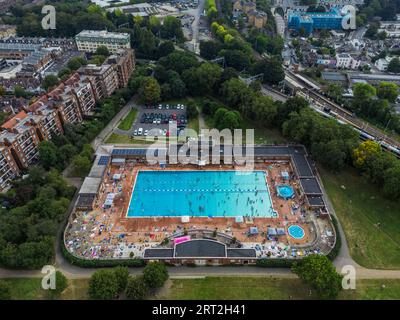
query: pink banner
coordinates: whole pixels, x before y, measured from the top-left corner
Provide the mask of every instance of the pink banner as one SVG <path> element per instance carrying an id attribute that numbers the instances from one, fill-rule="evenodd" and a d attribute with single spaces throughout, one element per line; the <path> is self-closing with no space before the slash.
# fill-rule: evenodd
<path id="1" fill-rule="evenodd" d="M 174 239 L 174 244 L 177 244 L 188 241 L 191 239 L 190 236 L 184 236 L 180 237 Z"/>

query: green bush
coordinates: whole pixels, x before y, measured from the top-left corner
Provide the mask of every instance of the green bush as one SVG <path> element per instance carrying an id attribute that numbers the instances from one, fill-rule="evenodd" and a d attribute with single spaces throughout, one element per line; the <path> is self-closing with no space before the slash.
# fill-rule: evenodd
<path id="1" fill-rule="evenodd" d="M 68 281 L 64 274 L 62 272 L 58 271 L 56 271 L 56 288 L 52 291 L 56 294 L 61 294 L 68 286 Z"/>
<path id="2" fill-rule="evenodd" d="M 145 281 L 150 288 L 157 288 L 161 287 L 168 278 L 168 272 L 165 264 L 164 264 L 160 262 L 151 262 L 146 265 L 146 266 L 143 271 L 143 276 Z"/>
<path id="3" fill-rule="evenodd" d="M 329 259 L 333 261 L 337 256 L 338 255 L 342 245 L 341 238 L 338 227 L 338 222 L 336 218 L 332 215 L 331 214 L 332 222 L 332 223 L 334 227 L 336 235 L 336 242 L 334 247 L 331 251 L 327 256 Z"/>
<path id="4" fill-rule="evenodd" d="M 11 298 L 11 290 L 10 285 L 6 282 L 2 280 L 0 280 L 0 300 L 10 300 Z"/>
<path id="5" fill-rule="evenodd" d="M 290 268 L 293 264 L 296 261 L 289 259 L 284 259 L 266 258 L 261 258 L 263 259 L 258 259 L 256 263 L 256 266 L 261 267 L 279 267 Z"/>
<path id="6" fill-rule="evenodd" d="M 117 278 L 119 292 L 120 292 L 124 291 L 127 285 L 128 280 L 129 276 L 129 271 L 127 267 L 122 266 L 118 266 L 114 268 L 114 272 Z"/>
<path id="7" fill-rule="evenodd" d="M 92 299 L 103 300 L 108 300 L 116 298 L 118 293 L 118 281 L 114 270 L 108 269 L 103 269 L 95 272 L 91 277 L 89 283 L 89 289 L 88 291 L 89 295 Z"/>
<path id="8" fill-rule="evenodd" d="M 140 277 L 129 277 L 126 289 L 126 296 L 128 299 L 137 300 L 143 300 L 147 296 L 149 289 L 147 284 L 143 276 L 138 276 Z"/>

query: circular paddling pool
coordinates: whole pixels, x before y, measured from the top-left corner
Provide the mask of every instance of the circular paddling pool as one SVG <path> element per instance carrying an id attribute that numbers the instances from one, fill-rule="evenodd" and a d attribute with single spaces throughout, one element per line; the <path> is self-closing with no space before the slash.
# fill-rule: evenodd
<path id="1" fill-rule="evenodd" d="M 298 225 L 292 225 L 288 227 L 288 232 L 291 237 L 295 239 L 302 239 L 304 237 L 305 233 L 303 228 Z"/>

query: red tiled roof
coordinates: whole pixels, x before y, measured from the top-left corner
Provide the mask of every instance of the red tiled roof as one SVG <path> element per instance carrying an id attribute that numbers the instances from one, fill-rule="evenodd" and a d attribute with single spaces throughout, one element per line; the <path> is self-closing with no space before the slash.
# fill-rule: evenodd
<path id="1" fill-rule="evenodd" d="M 25 111 L 22 111 L 1 125 L 1 127 L 7 129 L 11 129 L 18 123 L 18 119 L 23 119 L 27 117 L 27 115 Z"/>

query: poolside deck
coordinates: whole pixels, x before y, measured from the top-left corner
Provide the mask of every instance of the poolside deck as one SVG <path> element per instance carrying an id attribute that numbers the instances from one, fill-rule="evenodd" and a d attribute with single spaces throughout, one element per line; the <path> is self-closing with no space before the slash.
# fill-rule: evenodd
<path id="1" fill-rule="evenodd" d="M 227 170 L 243 170 L 242 167 L 212 165 L 203 167 L 193 166 L 170 166 L 164 169 L 156 166 L 128 163 L 122 166 L 108 166 L 93 210 L 88 212 L 76 212 L 71 227 L 66 233 L 66 238 L 77 253 L 84 256 L 92 253 L 94 247 L 98 257 L 113 257 L 116 246 L 122 242 L 128 246 L 143 247 L 153 243 L 159 243 L 166 237 L 185 229 L 203 229 L 216 230 L 234 237 L 242 243 L 265 243 L 272 241 L 288 246 L 305 244 L 313 240 L 313 232 L 311 225 L 307 221 L 307 214 L 305 195 L 300 195 L 301 190 L 299 182 L 289 161 L 282 160 L 255 164 L 255 170 L 265 171 L 274 210 L 278 213 L 278 217 L 274 218 L 262 217 L 251 217 L 245 218 L 243 223 L 235 223 L 235 217 L 190 217 L 189 223 L 182 223 L 181 217 L 155 217 L 143 218 L 127 217 L 127 212 L 135 180 L 140 170 Z M 292 186 L 295 191 L 295 198 L 287 200 L 281 199 L 275 191 L 278 184 L 286 184 Z M 287 235 L 287 228 L 293 224 L 299 224 L 305 231 L 305 237 L 297 240 Z M 266 232 L 269 227 L 276 228 L 282 228 L 286 231 L 286 235 L 274 236 L 268 239 Z M 103 207 L 108 193 L 116 193 L 113 204 L 110 208 Z M 249 235 L 249 227 L 257 227 L 259 234 Z M 288 181 L 282 177 L 282 172 L 289 172 L 289 177 Z M 112 180 L 115 174 L 120 174 L 120 181 Z M 79 245 L 75 245 L 74 239 L 79 239 Z"/>

